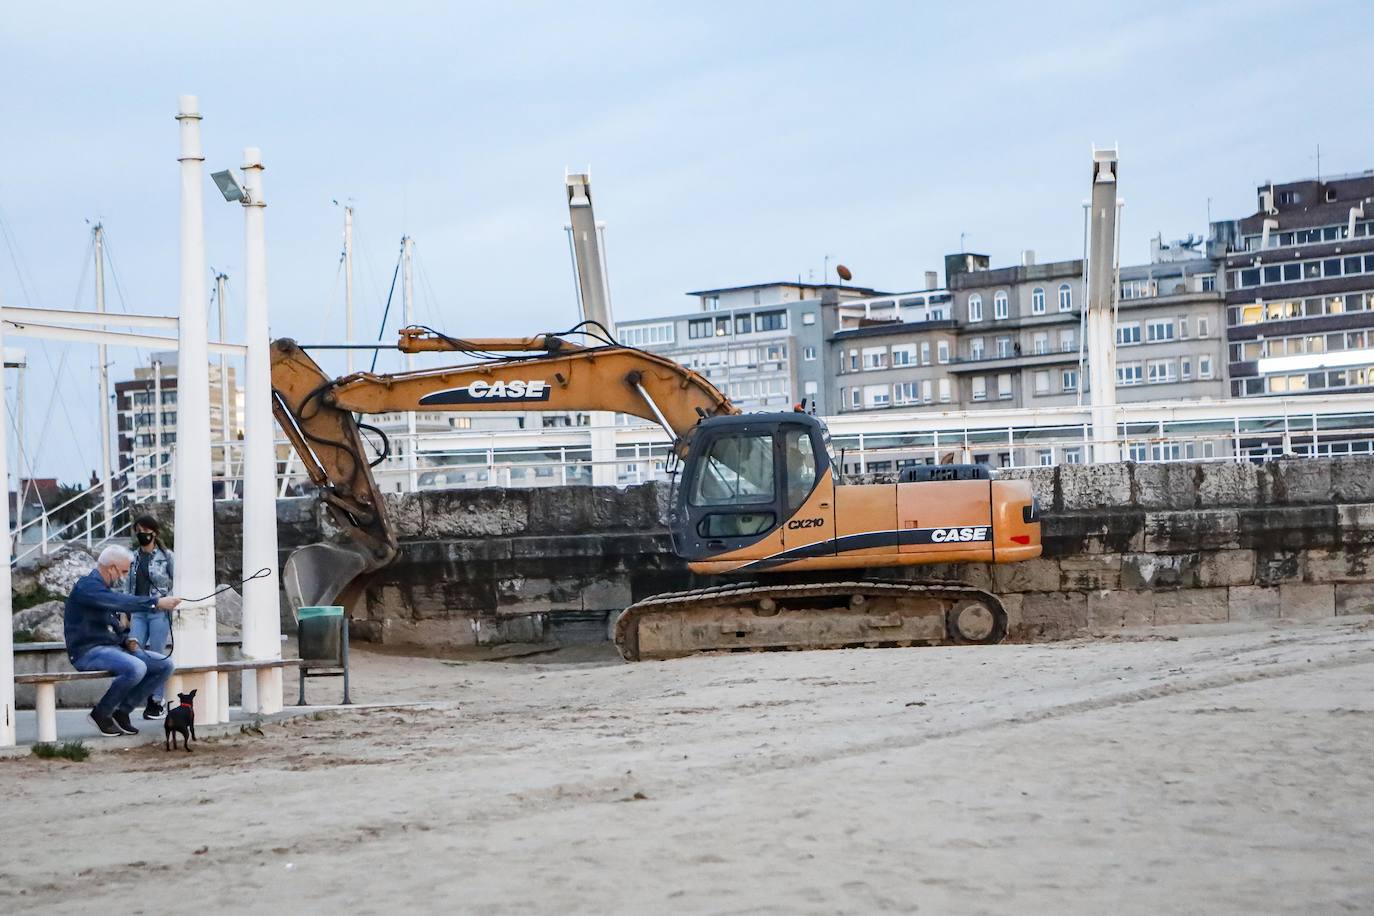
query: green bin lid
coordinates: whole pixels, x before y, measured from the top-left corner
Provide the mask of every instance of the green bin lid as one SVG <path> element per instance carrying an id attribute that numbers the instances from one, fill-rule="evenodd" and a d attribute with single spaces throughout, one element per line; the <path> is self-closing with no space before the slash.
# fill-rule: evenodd
<path id="1" fill-rule="evenodd" d="M 318 617 L 342 617 L 345 609 L 341 606 L 310 606 L 308 607 L 302 607 L 298 610 L 297 617 L 301 620 Z"/>

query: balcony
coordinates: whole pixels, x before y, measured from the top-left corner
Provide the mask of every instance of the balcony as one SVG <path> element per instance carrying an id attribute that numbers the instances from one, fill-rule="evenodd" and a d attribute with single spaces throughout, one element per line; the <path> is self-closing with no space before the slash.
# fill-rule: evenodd
<path id="1" fill-rule="evenodd" d="M 1039 354 L 1029 353 L 1014 354 L 1006 357 L 988 356 L 978 359 L 967 357 L 954 358 L 949 367 L 949 372 L 956 374 L 980 373 L 1005 369 L 1038 367 L 1071 364 L 1077 364 L 1079 360 L 1079 352 L 1076 348 L 1070 351 L 1053 351 Z"/>

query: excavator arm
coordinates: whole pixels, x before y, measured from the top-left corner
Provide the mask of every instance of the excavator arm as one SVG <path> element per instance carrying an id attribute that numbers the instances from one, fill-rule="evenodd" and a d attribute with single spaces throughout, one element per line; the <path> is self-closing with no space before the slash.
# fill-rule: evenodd
<path id="1" fill-rule="evenodd" d="M 287 585 L 293 600 L 305 605 L 336 601 L 350 582 L 393 561 L 399 544 L 370 468 L 385 458 L 369 459 L 362 433 L 370 427 L 354 415 L 407 411 L 588 410 L 622 412 L 660 423 L 674 438 L 674 446 L 681 454 L 686 434 L 702 418 L 739 413 L 738 409 L 703 376 L 673 361 L 642 350 L 614 345 L 582 347 L 555 335 L 508 339 L 459 340 L 416 327 L 401 331 L 400 349 L 406 352 L 450 351 L 479 356 L 480 361 L 466 365 L 393 374 L 362 372 L 331 380 L 302 348 L 289 338 L 273 342 L 271 360 L 275 417 L 301 459 L 334 523 L 352 540 L 349 548 L 316 544 L 318 556 L 288 560 Z"/>

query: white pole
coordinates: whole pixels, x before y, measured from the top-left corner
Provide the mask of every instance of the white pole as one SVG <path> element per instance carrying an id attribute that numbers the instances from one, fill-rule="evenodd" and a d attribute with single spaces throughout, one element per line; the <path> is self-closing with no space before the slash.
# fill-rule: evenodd
<path id="1" fill-rule="evenodd" d="M 261 153 L 256 147 L 244 150 L 245 278 L 245 330 L 247 349 L 245 365 L 245 438 L 243 446 L 243 542 L 242 563 L 245 577 L 265 568 L 270 574 L 243 585 L 243 655 L 250 659 L 275 659 L 281 656 L 275 473 L 275 423 L 272 411 L 267 294 L 265 225 Z M 282 710 L 281 669 L 242 672 L 243 711 L 270 714 Z"/>
<path id="2" fill-rule="evenodd" d="M 10 562 L 12 554 L 12 544 L 8 498 L 0 498 L 0 534 L 5 544 L 5 555 L 0 563 L 0 747 L 12 746 L 16 743 L 12 601 L 12 586 Z M 0 469 L 8 470 L 6 425 L 0 422 Z M 0 406 L 5 403 L 5 385 L 4 368 L 0 365 Z M 4 353 L 3 321 L 0 321 L 0 354 Z M 9 489 L 6 481 L 6 494 Z"/>
<path id="3" fill-rule="evenodd" d="M 236 487 L 231 479 L 231 466 L 230 443 L 232 439 L 232 423 L 230 411 L 230 390 L 227 369 L 227 356 L 221 352 L 219 359 L 220 390 L 219 397 L 221 412 L 220 437 L 223 444 L 221 450 L 221 472 L 223 479 L 223 493 L 226 498 L 231 497 Z M 219 334 L 220 343 L 227 342 L 227 323 L 226 300 L 227 274 L 217 273 L 215 279 Z"/>
<path id="4" fill-rule="evenodd" d="M 406 326 L 413 324 L 413 284 L 412 279 L 413 239 L 407 235 L 403 240 L 403 291 L 404 321 Z M 408 441 L 405 466 L 408 472 L 409 492 L 416 492 L 418 488 L 416 462 L 416 447 L 417 443 L 416 412 L 407 410 L 407 429 Z M 414 358 L 413 354 L 406 353 L 406 370 L 412 372 Z"/>
<path id="5" fill-rule="evenodd" d="M 154 449 L 150 463 L 150 469 L 154 470 L 153 483 L 154 501 L 161 501 L 163 495 L 161 482 L 162 442 L 162 399 L 161 374 L 162 364 L 160 360 L 154 359 L 152 363 L 154 377 L 153 382 L 153 445 Z"/>
<path id="6" fill-rule="evenodd" d="M 208 317 L 203 198 L 204 169 L 197 98 L 182 95 L 179 114 L 181 150 L 180 237 L 180 286 L 175 465 L 175 529 L 177 542 L 174 594 L 194 597 L 209 596 L 215 589 L 213 507 L 211 483 Z M 214 598 L 178 609 L 175 622 L 175 662 L 181 667 L 212 665 L 217 661 L 216 627 Z M 217 678 L 212 672 L 197 685 L 196 717 L 210 723 L 218 718 Z"/>
<path id="7" fill-rule="evenodd" d="M 353 272 L 353 206 L 344 206 L 344 258 L 345 280 L 345 342 L 351 344 L 354 340 Z M 346 374 L 352 374 L 354 370 L 352 350 L 346 350 Z"/>
<path id="8" fill-rule="evenodd" d="M 110 414 L 110 400 L 107 351 L 106 345 L 102 343 L 98 347 L 100 406 L 102 509 L 104 521 L 103 532 L 108 539 L 112 533 L 111 431 Z M 96 311 L 102 314 L 106 312 L 105 299 L 103 226 L 98 223 L 93 228 L 94 242 Z"/>

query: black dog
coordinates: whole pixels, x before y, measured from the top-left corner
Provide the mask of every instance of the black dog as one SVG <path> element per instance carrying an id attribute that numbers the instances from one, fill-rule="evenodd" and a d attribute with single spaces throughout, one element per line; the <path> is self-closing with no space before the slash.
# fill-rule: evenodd
<path id="1" fill-rule="evenodd" d="M 182 737 L 182 742 L 185 750 L 190 753 L 189 740 L 196 739 L 194 727 L 194 711 L 193 702 L 197 691 L 193 689 L 190 693 L 178 694 L 179 705 L 167 711 L 164 724 L 165 736 L 165 749 L 169 751 L 176 748 L 176 736 L 178 732 Z"/>

